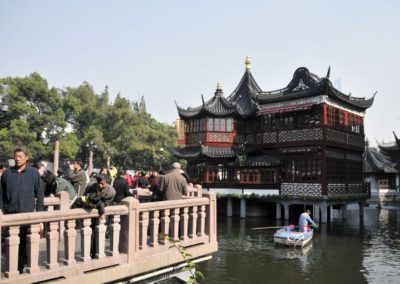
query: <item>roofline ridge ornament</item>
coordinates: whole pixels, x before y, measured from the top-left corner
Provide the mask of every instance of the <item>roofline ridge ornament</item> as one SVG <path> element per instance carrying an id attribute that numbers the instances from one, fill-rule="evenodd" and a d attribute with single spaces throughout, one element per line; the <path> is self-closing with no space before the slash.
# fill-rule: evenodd
<path id="1" fill-rule="evenodd" d="M 222 84 L 219 80 L 217 83 L 217 85 L 215 95 L 222 95 Z"/>
<path id="2" fill-rule="evenodd" d="M 395 132 L 396 131 L 392 131 L 394 135 L 396 141 L 398 141 L 399 140 Z"/>
<path id="3" fill-rule="evenodd" d="M 327 72 L 326 78 L 329 79 L 330 75 L 331 67 L 330 65 Z"/>
<path id="4" fill-rule="evenodd" d="M 205 106 L 205 102 L 203 94 L 201 94 L 201 96 L 203 107 Z"/>
<path id="5" fill-rule="evenodd" d="M 245 67 L 248 72 L 251 68 L 251 60 L 249 55 L 246 55 L 245 63 Z"/>

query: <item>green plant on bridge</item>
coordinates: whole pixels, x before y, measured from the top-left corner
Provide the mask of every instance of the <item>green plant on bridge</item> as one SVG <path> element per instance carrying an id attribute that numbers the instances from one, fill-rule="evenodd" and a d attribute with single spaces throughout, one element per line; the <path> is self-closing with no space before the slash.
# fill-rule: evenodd
<path id="1" fill-rule="evenodd" d="M 200 279 L 204 279 L 204 277 L 203 273 L 197 270 L 197 266 L 192 260 L 192 254 L 188 253 L 185 247 L 179 244 L 181 242 L 178 240 L 176 240 L 167 235 L 161 235 L 161 238 L 166 238 L 171 245 L 170 248 L 176 248 L 184 260 L 185 261 L 185 265 L 182 269 L 182 271 L 188 271 L 190 274 L 190 279 L 186 282 L 189 284 L 195 284 L 200 283 L 199 281 Z"/>

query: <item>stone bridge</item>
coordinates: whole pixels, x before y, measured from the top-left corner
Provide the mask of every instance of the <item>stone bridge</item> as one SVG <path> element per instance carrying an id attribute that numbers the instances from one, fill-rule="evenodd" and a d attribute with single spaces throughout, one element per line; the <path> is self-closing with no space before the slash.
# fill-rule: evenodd
<path id="1" fill-rule="evenodd" d="M 179 240 L 178 245 L 185 247 L 187 252 L 191 254 L 193 260 L 208 256 L 218 250 L 216 220 L 216 197 L 214 192 L 201 193 L 201 188 L 192 188 L 188 197 L 182 200 L 139 203 L 138 199 L 131 197 L 124 198 L 120 205 L 106 207 L 104 218 L 100 218 L 96 209 L 89 210 L 81 209 L 69 209 L 68 193 L 62 192 L 55 197 L 44 198 L 47 211 L 41 212 L 4 215 L 0 212 L 0 226 L 2 230 L 1 247 L 1 276 L 0 283 L 33 283 L 38 282 L 87 283 L 103 283 L 127 280 L 134 278 L 143 279 L 148 275 L 185 263 L 183 258 L 176 247 L 172 246 L 169 240 L 161 236 L 168 236 L 175 240 Z M 27 247 L 28 255 L 28 263 L 22 275 L 18 271 L 18 261 L 19 233 L 21 225 L 28 225 Z M 91 258 L 90 252 L 92 233 L 97 236 L 97 248 L 95 258 Z M 91 227 L 91 218 L 99 218 L 98 224 L 93 231 Z M 42 239 L 39 233 L 41 223 L 45 223 L 45 233 Z M 109 237 L 106 236 L 106 220 L 110 221 L 108 227 Z"/>

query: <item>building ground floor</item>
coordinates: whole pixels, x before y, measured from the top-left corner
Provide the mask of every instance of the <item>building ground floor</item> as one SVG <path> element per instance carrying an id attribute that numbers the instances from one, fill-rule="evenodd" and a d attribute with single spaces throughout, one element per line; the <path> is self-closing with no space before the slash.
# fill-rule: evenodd
<path id="1" fill-rule="evenodd" d="M 218 199 L 218 214 L 229 216 L 240 216 L 241 218 L 252 217 L 271 217 L 291 223 L 297 223 L 299 215 L 307 209 L 312 211 L 314 221 L 322 223 L 328 223 L 334 218 L 344 218 L 348 206 L 357 206 L 360 210 L 360 218 L 363 214 L 364 206 L 369 206 L 365 199 L 334 200 L 324 199 L 311 199 L 283 198 L 278 195 L 272 195 L 275 190 L 264 190 L 262 195 L 258 190 L 220 189 L 208 189 L 217 192 Z"/>

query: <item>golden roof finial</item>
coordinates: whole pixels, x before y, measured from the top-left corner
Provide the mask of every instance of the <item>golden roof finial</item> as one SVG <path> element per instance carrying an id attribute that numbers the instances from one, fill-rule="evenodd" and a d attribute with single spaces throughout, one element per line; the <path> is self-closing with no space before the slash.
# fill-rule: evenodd
<path id="1" fill-rule="evenodd" d="M 245 62 L 246 70 L 250 70 L 251 66 L 250 56 L 248 55 L 247 54 Z"/>
<path id="2" fill-rule="evenodd" d="M 217 90 L 223 91 L 222 90 L 222 84 L 219 80 L 219 82 L 217 82 Z"/>

